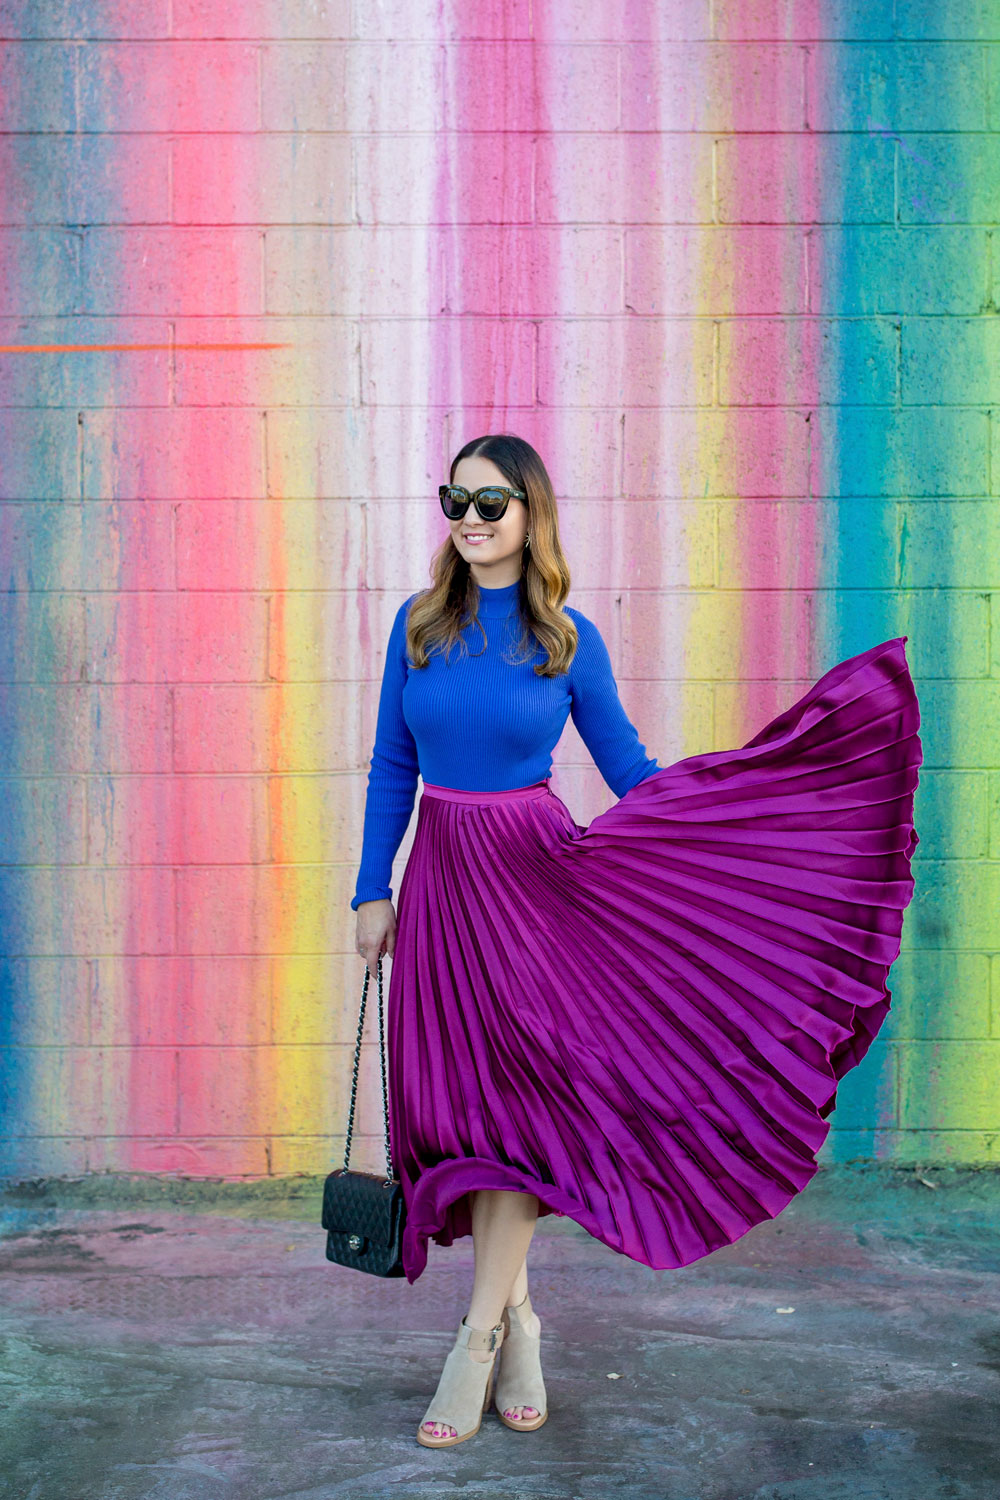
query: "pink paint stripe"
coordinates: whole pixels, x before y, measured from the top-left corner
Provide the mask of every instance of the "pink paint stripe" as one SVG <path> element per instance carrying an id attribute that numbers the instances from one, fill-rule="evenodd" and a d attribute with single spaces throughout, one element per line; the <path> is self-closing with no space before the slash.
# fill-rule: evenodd
<path id="1" fill-rule="evenodd" d="M 468 79 L 476 79 L 476 98 L 491 102 L 493 129 L 463 130 L 465 108 L 454 107 L 450 123 L 457 132 L 441 134 L 435 191 L 432 264 L 443 279 L 444 314 L 432 323 L 432 401 L 447 410 L 446 461 L 468 440 L 485 432 L 512 431 L 532 442 L 551 465 L 553 431 L 549 416 L 536 407 L 534 326 L 525 319 L 525 309 L 549 307 L 553 260 L 540 252 L 540 236 L 531 229 L 477 229 L 472 252 L 468 227 L 463 224 L 463 204 L 481 200 L 484 182 L 491 185 L 498 226 L 504 223 L 507 204 L 523 200 L 523 184 L 532 180 L 535 134 L 547 131 L 545 49 L 523 40 L 453 43 L 446 52 L 445 94 L 456 101 L 466 99 Z M 442 9 L 442 39 L 460 35 L 461 0 L 450 0 Z"/>

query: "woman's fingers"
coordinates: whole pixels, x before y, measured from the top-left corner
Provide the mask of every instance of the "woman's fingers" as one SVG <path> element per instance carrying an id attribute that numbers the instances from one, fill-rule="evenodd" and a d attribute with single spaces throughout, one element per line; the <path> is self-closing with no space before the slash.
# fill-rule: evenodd
<path id="1" fill-rule="evenodd" d="M 378 959 L 381 954 L 391 957 L 395 946 L 395 916 L 390 903 L 386 902 L 388 913 L 384 921 L 377 926 L 374 931 L 362 929 L 360 922 L 356 945 L 359 954 L 364 957 L 370 974 L 375 977 L 377 973 Z"/>

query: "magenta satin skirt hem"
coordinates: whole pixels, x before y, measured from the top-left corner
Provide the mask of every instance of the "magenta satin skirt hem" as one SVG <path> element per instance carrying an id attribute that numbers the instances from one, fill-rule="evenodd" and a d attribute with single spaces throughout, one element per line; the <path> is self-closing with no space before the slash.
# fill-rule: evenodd
<path id="1" fill-rule="evenodd" d="M 538 1197 L 538 1218 L 554 1215 L 570 1218 L 613 1251 L 640 1261 L 653 1269 L 677 1269 L 739 1239 L 754 1226 L 735 1212 L 729 1221 L 723 1218 L 710 1238 L 675 1253 L 652 1247 L 644 1254 L 636 1254 L 619 1233 L 610 1234 L 604 1221 L 578 1196 L 494 1158 L 467 1157 L 439 1163 L 422 1174 L 404 1229 L 402 1256 L 407 1279 L 412 1284 L 426 1268 L 430 1240 L 445 1247 L 472 1233 L 470 1193 L 481 1190 L 524 1192 Z M 761 1218 L 776 1217 L 808 1183 L 819 1168 L 815 1159 L 800 1163 L 790 1184 L 766 1183 L 760 1193 Z"/>
<path id="2" fill-rule="evenodd" d="M 583 828 L 547 783 L 485 794 L 425 784 L 412 849 L 400 884 L 387 1013 L 391 1145 L 406 1204 L 402 1265 L 411 1283 L 424 1271 L 430 1239 L 443 1246 L 471 1233 L 470 1193 L 481 1188 L 534 1193 L 541 1214 L 565 1214 L 610 1248 L 656 1270 L 687 1266 L 778 1214 L 815 1174 L 841 1077 L 863 1060 L 889 1009 L 888 973 L 900 950 L 904 912 L 913 895 L 914 795 L 922 758 L 919 709 L 902 636 L 839 663 L 741 748 L 697 755 L 656 770 Z"/>

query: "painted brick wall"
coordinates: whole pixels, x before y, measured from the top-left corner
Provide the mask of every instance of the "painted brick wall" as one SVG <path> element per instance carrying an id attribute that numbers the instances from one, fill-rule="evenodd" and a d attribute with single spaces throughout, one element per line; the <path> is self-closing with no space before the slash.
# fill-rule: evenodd
<path id="1" fill-rule="evenodd" d="M 904 632 L 923 710 L 917 889 L 892 979 L 894 1010 L 866 1060 L 842 1085 L 825 1157 L 994 1161 L 1000 1136 L 1000 693 L 996 225 L 1000 203 L 1000 0 L 658 0 L 471 0 L 282 0 L 0 0 L 0 425 L 0 649 L 1 1172 L 14 1176 L 142 1169 L 239 1176 L 324 1170 L 338 1158 L 361 973 L 350 909 L 385 639 L 396 606 L 421 585 L 442 529 L 433 494 L 452 452 L 472 434 L 510 427 L 538 445 L 555 479 L 576 602 L 605 632 L 626 707 L 660 762 L 745 741 L 837 659 Z M 556 755 L 555 786 L 583 822 L 612 799 L 570 725 Z M 378 1129 L 378 1072 L 368 1043 L 359 1109 L 367 1132 Z"/>

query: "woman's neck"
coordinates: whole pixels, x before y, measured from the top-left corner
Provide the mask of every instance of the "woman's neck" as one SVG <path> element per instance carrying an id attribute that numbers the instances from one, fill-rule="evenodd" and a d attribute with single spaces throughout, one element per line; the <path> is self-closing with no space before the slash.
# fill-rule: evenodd
<path id="1" fill-rule="evenodd" d="M 479 612 L 488 612 L 493 609 L 507 611 L 518 596 L 520 579 L 516 579 L 507 585 L 491 586 L 479 585 L 479 601 L 478 606 Z"/>

